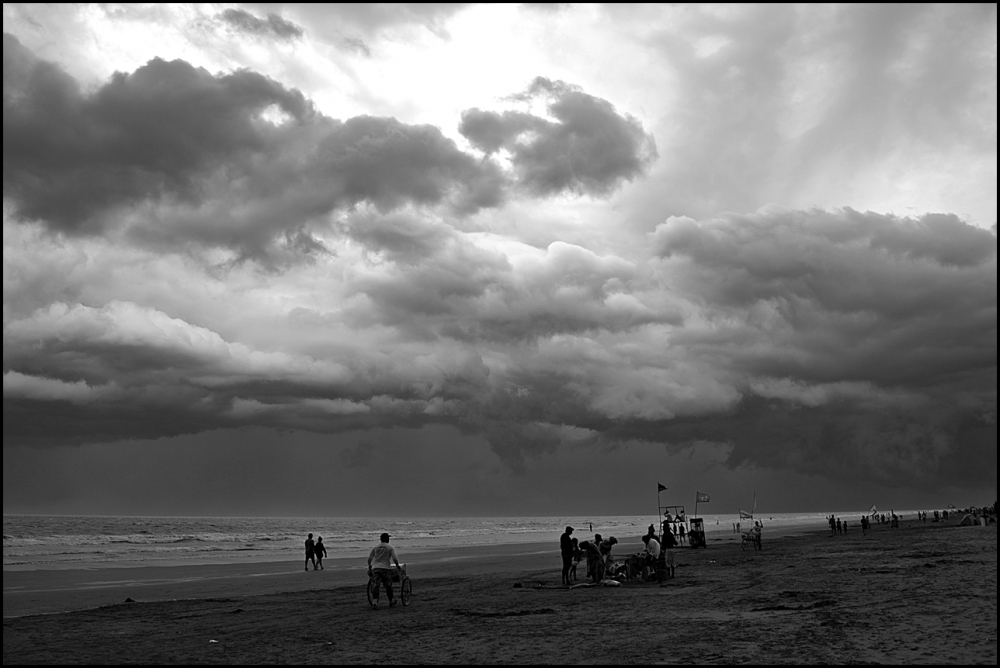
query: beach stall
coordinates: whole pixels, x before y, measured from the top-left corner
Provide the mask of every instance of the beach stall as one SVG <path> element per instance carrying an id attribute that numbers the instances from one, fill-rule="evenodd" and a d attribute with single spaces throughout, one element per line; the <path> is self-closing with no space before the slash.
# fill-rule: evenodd
<path id="1" fill-rule="evenodd" d="M 703 519 L 698 516 L 698 504 L 710 502 L 710 495 L 696 490 L 695 503 L 695 516 L 689 519 L 688 538 L 689 545 L 693 548 L 701 547 L 707 549 L 707 543 L 704 523 Z"/>
<path id="2" fill-rule="evenodd" d="M 701 547 L 707 549 L 707 543 L 703 519 L 699 517 L 694 517 L 689 520 L 688 539 L 689 545 L 693 548 Z"/>

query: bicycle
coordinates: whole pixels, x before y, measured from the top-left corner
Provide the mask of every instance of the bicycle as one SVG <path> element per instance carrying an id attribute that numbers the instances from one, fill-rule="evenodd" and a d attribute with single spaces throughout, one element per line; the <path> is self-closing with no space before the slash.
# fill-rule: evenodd
<path id="1" fill-rule="evenodd" d="M 399 598 L 403 606 L 408 606 L 412 593 L 412 585 L 411 580 L 406 573 L 406 565 L 403 564 L 393 571 L 392 582 L 400 582 Z M 369 569 L 369 578 L 367 586 L 367 599 L 370 607 L 378 604 L 380 596 L 380 582 L 375 576 L 373 570 Z"/>
<path id="2" fill-rule="evenodd" d="M 742 534 L 741 546 L 742 550 L 747 551 L 752 545 L 755 550 L 760 550 L 762 546 L 760 533 L 751 532 Z"/>

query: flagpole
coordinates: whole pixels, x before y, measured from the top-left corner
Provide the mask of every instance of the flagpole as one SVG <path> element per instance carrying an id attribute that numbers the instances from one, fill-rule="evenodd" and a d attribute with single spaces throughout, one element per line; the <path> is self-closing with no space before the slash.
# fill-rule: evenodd
<path id="1" fill-rule="evenodd" d="M 661 483 L 657 482 L 657 487 L 658 491 L 657 493 L 658 507 L 656 517 L 657 517 L 655 527 L 657 531 L 658 539 L 662 542 L 663 537 L 662 530 L 662 524 L 660 518 L 659 494 L 667 489 L 666 486 L 662 485 Z"/>
<path id="2" fill-rule="evenodd" d="M 696 500 L 695 513 L 694 517 L 698 517 L 698 508 L 699 494 L 696 489 Z"/>
<path id="3" fill-rule="evenodd" d="M 658 507 L 656 515 L 656 522 L 655 526 L 658 531 L 656 532 L 659 536 L 660 541 L 662 542 L 662 533 L 659 531 L 661 527 L 659 499 L 659 494 L 663 491 L 659 488 L 662 486 L 659 482 L 657 485 L 658 486 L 657 499 Z"/>

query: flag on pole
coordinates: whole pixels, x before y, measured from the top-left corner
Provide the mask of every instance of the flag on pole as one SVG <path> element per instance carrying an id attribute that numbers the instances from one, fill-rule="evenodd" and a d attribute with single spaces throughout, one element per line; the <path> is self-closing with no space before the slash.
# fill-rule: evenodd
<path id="1" fill-rule="evenodd" d="M 873 504 L 870 509 L 869 511 L 869 515 L 873 515 L 877 513 L 877 508 L 875 504 Z"/>
<path id="2" fill-rule="evenodd" d="M 696 492 L 696 496 L 697 502 L 702 503 L 710 501 L 710 495 L 700 492 Z"/>
<path id="3" fill-rule="evenodd" d="M 658 487 L 658 493 L 666 490 L 668 488 L 660 483 L 657 483 Z"/>
<path id="4" fill-rule="evenodd" d="M 743 519 L 752 519 L 753 517 L 752 513 L 748 513 L 744 511 L 740 510 L 739 511 L 741 521 Z"/>

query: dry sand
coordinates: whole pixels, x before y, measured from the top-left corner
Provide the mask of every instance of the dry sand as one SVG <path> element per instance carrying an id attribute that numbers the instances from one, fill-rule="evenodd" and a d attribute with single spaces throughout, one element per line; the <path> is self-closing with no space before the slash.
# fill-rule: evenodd
<path id="1" fill-rule="evenodd" d="M 415 592 L 410 606 L 370 610 L 365 602 L 363 569 L 345 563 L 318 573 L 297 571 L 292 564 L 240 565 L 228 579 L 212 568 L 163 574 L 153 584 L 147 574 L 132 578 L 100 570 L 81 588 L 79 574 L 4 572 L 3 664 L 27 663 L 645 663 L 997 663 L 997 527 L 957 527 L 952 524 L 906 522 L 897 531 L 881 525 L 864 537 L 859 529 L 833 538 L 826 532 L 780 537 L 765 535 L 763 550 L 744 552 L 734 538 L 711 542 L 709 549 L 678 549 L 677 577 L 664 584 L 625 583 L 618 587 L 561 587 L 556 544 L 458 550 L 414 556 L 409 565 Z M 119 596 L 130 590 L 137 601 L 56 614 L 25 613 L 103 603 L 102 596 Z M 615 549 L 621 555 L 639 547 L 629 542 Z"/>

